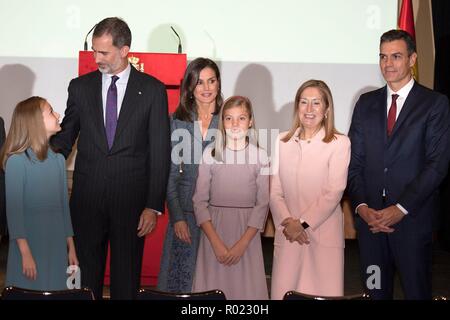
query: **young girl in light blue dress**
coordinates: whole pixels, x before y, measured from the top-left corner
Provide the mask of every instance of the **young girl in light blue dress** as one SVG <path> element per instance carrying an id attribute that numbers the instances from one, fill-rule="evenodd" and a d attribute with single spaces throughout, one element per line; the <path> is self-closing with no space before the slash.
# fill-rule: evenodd
<path id="1" fill-rule="evenodd" d="M 52 151 L 48 143 L 49 138 L 61 129 L 59 125 L 59 114 L 53 111 L 52 107 L 45 99 L 38 97 L 32 97 L 19 103 L 14 110 L 11 126 L 0 156 L 2 168 L 5 172 L 6 211 L 10 242 L 7 264 L 6 285 L 35 290 L 67 290 L 68 266 L 78 264 L 73 238 L 73 233 L 68 202 L 68 194 L 65 161 L 63 156 Z"/>

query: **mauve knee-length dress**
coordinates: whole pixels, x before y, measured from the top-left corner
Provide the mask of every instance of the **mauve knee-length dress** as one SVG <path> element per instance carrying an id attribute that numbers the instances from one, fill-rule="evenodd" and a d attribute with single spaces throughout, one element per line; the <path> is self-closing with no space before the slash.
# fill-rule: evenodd
<path id="1" fill-rule="evenodd" d="M 7 160 L 5 173 L 6 177 L 6 202 L 7 220 L 10 237 L 6 277 L 6 286 L 14 286 L 22 288 L 37 290 L 63 290 L 68 288 L 66 282 L 68 277 L 66 273 L 68 265 L 67 244 L 67 237 L 73 236 L 73 233 L 68 202 L 68 194 L 65 161 L 62 155 L 49 150 L 47 159 L 39 161 L 31 149 L 27 149 L 28 156 L 24 153 L 13 155 Z M 37 280 L 29 280 L 22 272 L 22 258 L 17 243 L 17 238 L 26 238 L 36 264 L 37 272 Z"/>
<path id="2" fill-rule="evenodd" d="M 204 159 L 210 162 L 200 164 L 196 188 L 193 200 L 196 220 L 198 225 L 210 219 L 216 231 L 226 246 L 230 248 L 240 239 L 248 227 L 255 227 L 262 232 L 268 211 L 269 191 L 269 175 L 265 172 L 268 168 L 267 154 L 262 149 L 250 144 L 244 149 L 236 152 L 225 148 L 223 164 L 211 159 L 210 149 L 206 149 Z M 194 292 L 219 289 L 225 293 L 227 299 L 233 300 L 268 299 L 268 294 L 264 266 L 260 232 L 255 235 L 238 263 L 231 266 L 220 264 L 217 260 L 211 245 L 206 235 L 202 231 L 198 252 L 193 287 Z"/>

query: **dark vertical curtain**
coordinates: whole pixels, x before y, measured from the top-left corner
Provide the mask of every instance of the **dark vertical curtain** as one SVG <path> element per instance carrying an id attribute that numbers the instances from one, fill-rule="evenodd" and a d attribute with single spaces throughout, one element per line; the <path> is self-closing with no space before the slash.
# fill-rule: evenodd
<path id="1" fill-rule="evenodd" d="M 435 90 L 444 94 L 450 99 L 450 1 L 446 0 L 432 0 L 432 7 L 434 34 L 436 54 L 435 57 L 435 75 L 434 88 Z M 438 222 L 438 238 L 440 243 L 443 248 L 450 251 L 450 174 L 448 174 L 441 187 L 441 210 Z"/>

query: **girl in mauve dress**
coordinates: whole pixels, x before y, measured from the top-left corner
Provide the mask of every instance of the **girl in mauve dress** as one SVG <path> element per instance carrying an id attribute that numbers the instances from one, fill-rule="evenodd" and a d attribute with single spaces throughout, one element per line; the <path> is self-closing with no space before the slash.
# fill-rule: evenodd
<path id="1" fill-rule="evenodd" d="M 223 291 L 228 300 L 268 299 L 268 294 L 264 266 L 260 234 L 264 227 L 268 210 L 269 192 L 268 158 L 266 152 L 258 146 L 255 133 L 253 112 L 250 100 L 246 97 L 234 96 L 226 100 L 219 115 L 219 129 L 214 148 L 207 148 L 204 153 L 202 162 L 199 167 L 199 172 L 193 202 L 196 221 L 202 230 L 198 252 L 193 287 L 194 292 L 218 289 Z"/>

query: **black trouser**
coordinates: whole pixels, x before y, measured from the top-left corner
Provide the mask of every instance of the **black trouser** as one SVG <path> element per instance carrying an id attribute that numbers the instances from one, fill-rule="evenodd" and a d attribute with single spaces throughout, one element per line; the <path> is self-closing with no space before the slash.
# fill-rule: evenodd
<path id="1" fill-rule="evenodd" d="M 111 299 L 135 299 L 140 286 L 140 280 L 144 243 L 144 239 L 137 236 L 137 228 L 142 208 L 137 207 L 135 203 L 143 203 L 141 201 L 126 205 L 117 194 L 110 193 L 106 196 L 100 196 L 93 202 L 75 202 L 76 198 L 71 199 L 72 219 L 75 237 L 75 244 L 80 265 L 82 286 L 91 288 L 96 299 L 102 299 L 104 275 L 108 243 L 110 243 L 110 287 Z"/>
<path id="2" fill-rule="evenodd" d="M 432 298 L 431 285 L 432 249 L 432 232 L 424 233 L 408 231 L 408 221 L 404 221 L 406 217 L 399 223 L 392 227 L 396 230 L 391 234 L 382 232 L 374 234 L 370 231 L 366 222 L 357 216 L 355 220 L 358 233 L 358 238 L 360 250 L 360 254 L 361 272 L 364 285 L 372 299 L 392 299 L 395 271 L 399 272 L 405 298 L 409 300 L 423 299 L 427 300 Z M 380 288 L 369 288 L 368 286 L 375 284 L 373 276 L 375 274 L 373 266 L 379 267 L 380 273 Z"/>

